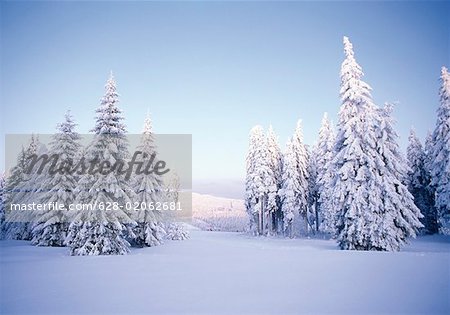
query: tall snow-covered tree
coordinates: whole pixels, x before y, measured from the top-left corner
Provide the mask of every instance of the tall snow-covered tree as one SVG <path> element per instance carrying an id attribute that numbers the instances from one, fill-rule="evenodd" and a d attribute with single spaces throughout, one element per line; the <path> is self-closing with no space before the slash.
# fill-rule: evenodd
<path id="1" fill-rule="evenodd" d="M 347 37 L 344 37 L 344 45 L 345 59 L 341 68 L 341 87 L 340 94 L 342 103 L 339 115 L 338 131 L 334 148 L 335 155 L 332 162 L 331 171 L 334 175 L 327 188 L 333 190 L 329 206 L 336 208 L 335 222 L 337 239 L 341 249 L 374 250 L 398 250 L 405 242 L 407 237 L 414 236 L 417 228 L 421 226 L 419 219 L 420 213 L 413 203 L 413 199 L 403 182 L 406 178 L 406 174 L 396 141 L 396 135 L 393 129 L 389 110 L 378 108 L 372 100 L 370 86 L 362 80 L 362 69 L 355 59 L 352 45 Z"/>
<path id="2" fill-rule="evenodd" d="M 380 191 L 383 198 L 382 206 L 379 212 L 383 215 L 376 217 L 375 225 L 372 226 L 370 232 L 373 237 L 371 241 L 374 248 L 385 250 L 399 250 L 409 237 L 415 237 L 418 229 L 423 227 L 420 221 L 423 216 L 420 211 L 414 203 L 414 198 L 408 190 L 407 185 L 408 180 L 407 173 L 407 163 L 401 153 L 398 144 L 398 136 L 394 128 L 394 121 L 392 116 L 393 106 L 388 104 L 383 108 L 378 109 L 380 119 L 378 124 L 376 124 L 378 133 L 377 150 L 381 158 L 376 160 L 377 164 L 376 170 L 382 174 L 381 188 Z"/>
<path id="3" fill-rule="evenodd" d="M 439 230 L 442 234 L 450 235 L 450 75 L 446 67 L 442 67 L 441 74 L 441 85 L 439 93 L 440 99 L 440 105 L 437 111 L 437 119 L 436 126 L 432 135 L 432 143 L 430 153 L 430 159 L 431 185 L 435 195 L 435 206 L 437 210 Z"/>
<path id="4" fill-rule="evenodd" d="M 245 193 L 245 202 L 246 210 L 250 218 L 250 230 L 256 235 L 260 233 L 260 217 L 261 209 L 257 206 L 260 200 L 261 192 L 263 192 L 263 178 L 257 174 L 257 166 L 261 163 L 264 152 L 264 133 L 261 126 L 255 126 L 250 130 L 249 147 L 246 159 L 246 170 Z"/>
<path id="5" fill-rule="evenodd" d="M 308 233 L 308 213 L 310 197 L 309 190 L 310 185 L 308 172 L 309 166 L 309 154 L 307 148 L 303 142 L 303 135 L 301 121 L 299 119 L 293 136 L 287 143 L 285 152 L 283 156 L 282 171 L 282 185 L 279 192 L 281 204 L 281 208 L 283 215 L 284 231 L 287 236 L 292 237 L 298 234 L 304 234 Z M 300 223 L 303 223 L 303 229 Z"/>
<path id="6" fill-rule="evenodd" d="M 134 176 L 132 182 L 133 189 L 136 194 L 134 201 L 144 206 L 133 214 L 133 219 L 137 222 L 137 226 L 133 230 L 135 236 L 134 241 L 138 246 L 155 246 L 161 244 L 165 235 L 163 221 L 163 214 L 156 210 L 156 202 L 163 202 L 164 190 L 162 178 L 153 172 L 149 174 L 141 173 Z M 138 161 L 146 165 L 152 161 L 156 162 L 157 154 L 157 150 L 153 133 L 151 120 L 148 115 L 144 123 L 144 127 L 140 143 L 137 150 L 142 152 L 143 155 L 139 155 Z M 149 209 L 152 204 L 154 209 Z"/>
<path id="7" fill-rule="evenodd" d="M 407 148 L 408 176 L 408 189 L 414 197 L 414 202 L 424 216 L 421 221 L 424 226 L 424 232 L 432 234 L 438 232 L 437 219 L 437 214 L 435 210 L 433 197 L 429 189 L 430 181 L 430 175 L 427 169 L 425 154 L 422 145 L 415 132 L 412 128 L 409 137 L 409 143 Z"/>
<path id="8" fill-rule="evenodd" d="M 42 204 L 57 203 L 65 206 L 65 210 L 48 209 L 38 212 L 32 228 L 32 244 L 39 246 L 63 246 L 66 238 L 69 222 L 68 214 L 69 205 L 74 203 L 75 199 L 75 192 L 78 176 L 73 170 L 77 162 L 81 149 L 80 138 L 79 134 L 74 131 L 76 125 L 69 111 L 65 114 L 64 122 L 57 125 L 57 132 L 52 136 L 52 140 L 50 144 L 49 155 L 56 155 L 58 158 L 58 171 L 54 174 L 50 174 L 48 169 L 43 173 L 44 177 L 43 182 L 40 183 L 40 190 L 38 202 Z"/>
<path id="9" fill-rule="evenodd" d="M 48 151 L 46 147 L 40 140 L 38 135 L 32 134 L 28 145 L 25 151 L 26 160 L 26 164 L 24 181 L 21 182 L 17 188 L 18 192 L 15 196 L 16 199 L 22 203 L 29 203 L 36 202 L 39 196 L 40 184 L 45 178 L 45 174 L 39 174 L 37 164 L 32 165 L 32 163 L 34 156 L 40 156 Z M 35 212 L 27 216 L 28 221 L 31 221 L 34 217 Z M 31 224 L 28 226 L 31 227 Z"/>
<path id="10" fill-rule="evenodd" d="M 289 237 L 294 237 L 294 220 L 301 207 L 300 196 L 304 192 L 301 186 L 298 174 L 296 155 L 294 151 L 294 147 L 290 139 L 287 143 L 283 157 L 282 170 L 282 186 L 279 193 L 281 200 L 281 208 L 283 215 L 283 224 L 285 235 Z"/>
<path id="11" fill-rule="evenodd" d="M 305 145 L 303 141 L 303 134 L 302 123 L 300 119 L 297 123 L 295 131 L 291 141 L 292 148 L 294 155 L 295 159 L 297 182 L 298 180 L 300 192 L 296 195 L 298 208 L 297 209 L 303 221 L 304 225 L 304 229 L 303 233 L 308 235 L 308 196 L 309 198 L 308 188 L 309 184 L 308 183 L 309 176 L 308 171 L 308 156 L 309 154 Z"/>
<path id="12" fill-rule="evenodd" d="M 331 193 L 329 189 L 327 189 L 327 183 L 332 179 L 331 163 L 334 153 L 333 149 L 335 140 L 334 130 L 326 112 L 324 114 L 319 132 L 319 136 L 316 155 L 317 163 L 316 161 L 317 167 L 317 197 L 318 201 L 317 204 L 318 212 L 320 215 L 321 229 L 327 232 L 334 233 L 334 209 L 331 207 L 327 207 L 328 203 L 327 202 L 331 197 Z"/>
<path id="13" fill-rule="evenodd" d="M 269 155 L 267 148 L 266 136 L 261 126 L 256 126 L 251 129 L 250 134 L 249 149 L 246 161 L 247 163 L 246 188 L 246 198 L 245 202 L 247 211 L 250 217 L 251 230 L 254 234 L 263 235 L 266 233 L 267 219 L 270 215 L 267 207 L 269 195 L 276 193 L 276 184 L 273 179 L 272 169 L 270 168 Z"/>
<path id="14" fill-rule="evenodd" d="M 340 92 L 342 104 L 339 114 L 338 131 L 335 143 L 335 153 L 331 171 L 334 175 L 327 187 L 333 193 L 326 208 L 336 211 L 330 225 L 335 226 L 339 244 L 342 249 L 372 249 L 368 229 L 372 223 L 373 218 L 372 207 L 379 203 L 375 198 L 380 196 L 372 196 L 377 192 L 374 188 L 374 178 L 378 173 L 373 174 L 374 163 L 373 158 L 377 155 L 375 146 L 376 136 L 373 131 L 376 111 L 370 92 L 371 88 L 361 79 L 363 75 L 362 69 L 355 60 L 352 45 L 346 36 L 344 38 L 344 49 L 346 57 L 341 67 L 341 88 Z"/>
<path id="15" fill-rule="evenodd" d="M 11 210 L 10 204 L 29 204 L 36 202 L 36 198 L 41 177 L 37 171 L 37 167 L 30 169 L 31 158 L 34 154 L 38 155 L 45 152 L 46 149 L 39 140 L 39 136 L 32 134 L 27 147 L 20 152 L 16 166 L 12 168 L 11 173 L 6 183 L 6 199 L 8 214 L 5 224 L 5 235 L 7 239 L 27 240 L 31 240 L 31 226 L 35 216 L 35 211 L 17 211 Z"/>
<path id="16" fill-rule="evenodd" d="M 25 180 L 25 169 L 27 165 L 27 159 L 25 150 L 23 146 L 17 158 L 17 163 L 12 167 L 9 175 L 5 181 L 4 196 L 3 196 L 5 204 L 5 220 L 3 224 L 3 237 L 7 239 L 22 239 L 22 236 L 25 232 L 25 223 L 20 220 L 15 220 L 14 218 L 16 215 L 11 208 L 11 204 L 14 203 L 16 194 L 18 190 L 19 185 Z"/>
<path id="17" fill-rule="evenodd" d="M 78 182 L 76 191 L 77 197 L 75 203 L 95 205 L 96 209 L 87 209 L 78 211 L 72 216 L 66 243 L 70 248 L 70 255 L 103 255 L 126 254 L 129 250 L 129 244 L 125 237 L 125 232 L 128 226 L 133 226 L 137 223 L 121 208 L 116 206 L 113 211 L 105 210 L 108 204 L 112 205 L 115 203 L 123 207 L 133 199 L 134 193 L 124 174 L 120 174 L 117 169 L 111 172 L 99 171 L 92 175 L 92 171 L 82 175 Z M 86 150 L 85 159 L 103 164 L 105 169 L 109 170 L 116 162 L 125 165 L 125 160 L 128 156 L 128 145 L 125 135 L 126 130 L 123 121 L 122 111 L 118 107 L 119 99 L 114 78 L 112 73 L 106 84 L 105 93 L 97 110 L 96 122 L 93 130 L 95 134 L 92 142 Z"/>
<path id="18" fill-rule="evenodd" d="M 278 192 L 281 188 L 282 182 L 282 154 L 278 143 L 278 139 L 271 125 L 270 124 L 267 134 L 267 147 L 269 160 L 269 164 L 272 171 L 273 181 L 276 187 L 276 192 L 272 191 L 269 195 L 268 202 L 268 210 L 271 214 L 271 226 L 269 227 L 273 232 L 277 233 L 280 231 L 280 227 L 282 218 L 281 205 L 279 196 Z"/>

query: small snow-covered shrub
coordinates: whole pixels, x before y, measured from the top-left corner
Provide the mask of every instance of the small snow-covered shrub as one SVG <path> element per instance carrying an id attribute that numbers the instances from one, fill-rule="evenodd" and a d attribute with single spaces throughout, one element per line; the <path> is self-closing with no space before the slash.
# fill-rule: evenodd
<path id="1" fill-rule="evenodd" d="M 189 239 L 189 233 L 185 228 L 183 224 L 173 222 L 175 223 L 169 223 L 166 227 L 167 234 L 166 234 L 165 238 L 169 240 L 184 240 Z"/>

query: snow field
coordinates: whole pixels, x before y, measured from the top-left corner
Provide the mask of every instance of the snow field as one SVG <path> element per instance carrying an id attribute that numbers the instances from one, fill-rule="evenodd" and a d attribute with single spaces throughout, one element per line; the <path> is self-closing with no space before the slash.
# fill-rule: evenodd
<path id="1" fill-rule="evenodd" d="M 0 241 L 1 294 L 0 309 L 1 314 L 44 313 L 48 314 L 83 313 L 106 313 L 129 314 L 136 313 L 159 314 L 376 314 L 408 313 L 425 314 L 449 314 L 450 281 L 449 268 L 450 238 L 442 236 L 419 237 L 400 252 L 367 252 L 339 250 L 334 240 L 266 238 L 262 237 L 255 238 L 245 234 L 222 232 L 208 232 L 191 229 L 191 239 L 180 242 L 171 241 L 162 246 L 138 249 L 133 248 L 128 256 L 68 256 L 66 248 L 35 247 L 24 241 Z"/>

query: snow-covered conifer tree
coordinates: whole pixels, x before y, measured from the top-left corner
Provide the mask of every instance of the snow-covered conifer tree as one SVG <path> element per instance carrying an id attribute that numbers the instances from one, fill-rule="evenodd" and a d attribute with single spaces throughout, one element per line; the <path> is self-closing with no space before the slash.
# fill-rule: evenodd
<path id="1" fill-rule="evenodd" d="M 437 210 L 439 230 L 442 234 L 450 235 L 450 75 L 446 67 L 442 67 L 441 74 L 441 85 L 439 93 L 440 99 L 440 105 L 437 112 L 437 119 L 436 126 L 432 135 L 432 143 L 430 151 L 430 163 L 431 183 L 435 196 L 435 206 Z"/>
<path id="2" fill-rule="evenodd" d="M 149 174 L 144 173 L 134 175 L 132 185 L 136 194 L 134 201 L 144 206 L 133 214 L 133 217 L 138 224 L 133 230 L 135 236 L 133 241 L 139 246 L 155 246 L 161 244 L 165 235 L 163 223 L 163 213 L 156 210 L 156 202 L 162 202 L 164 194 L 163 182 L 160 176 L 153 172 Z M 143 163 L 143 165 L 148 165 L 152 159 L 152 155 L 154 155 L 154 164 L 156 161 L 157 152 L 154 140 L 154 135 L 152 129 L 151 119 L 148 115 L 145 122 L 140 144 L 136 149 L 144 154 L 138 156 L 138 161 Z M 153 209 L 149 209 L 153 206 Z"/>
<path id="3" fill-rule="evenodd" d="M 20 184 L 16 188 L 16 192 L 14 197 L 16 203 L 30 203 L 36 200 L 36 193 L 38 189 L 39 183 L 42 177 L 38 174 L 36 165 L 33 169 L 28 168 L 31 166 L 31 159 L 34 154 L 39 155 L 45 152 L 46 149 L 40 141 L 38 135 L 32 134 L 28 144 L 25 150 L 25 154 L 24 156 L 25 160 L 24 175 L 23 179 Z"/>
<path id="4" fill-rule="evenodd" d="M 279 192 L 281 200 L 281 208 L 283 215 L 283 224 L 285 235 L 289 237 L 294 237 L 294 220 L 301 206 L 300 201 L 301 200 L 300 196 L 303 192 L 300 181 L 299 180 L 296 156 L 291 139 L 286 143 L 286 148 L 283 156 L 282 171 L 282 187 Z"/>
<path id="5" fill-rule="evenodd" d="M 165 230 L 166 228 L 165 235 L 165 239 L 172 240 L 185 240 L 189 239 L 190 235 L 189 232 L 182 223 L 178 222 L 168 222 L 166 225 Z"/>
<path id="6" fill-rule="evenodd" d="M 333 160 L 335 136 L 332 124 L 328 118 L 328 114 L 324 113 L 319 134 L 316 157 L 317 157 L 317 188 L 318 200 L 317 205 L 320 216 L 321 226 L 322 230 L 330 233 L 334 233 L 334 220 L 333 222 L 334 214 L 333 207 L 328 207 L 331 196 L 331 190 L 326 188 L 332 177 L 331 164 L 332 158 Z"/>
<path id="7" fill-rule="evenodd" d="M 403 182 L 406 178 L 405 165 L 401 158 L 396 141 L 397 137 L 393 129 L 389 109 L 379 109 L 372 101 L 370 86 L 362 80 L 363 73 L 361 68 L 355 59 L 352 45 L 346 36 L 344 39 L 345 59 L 341 68 L 341 88 L 340 92 L 342 103 L 339 115 L 338 131 L 334 148 L 335 156 L 332 163 L 331 171 L 334 175 L 327 188 L 332 190 L 331 206 L 337 210 L 335 215 L 336 231 L 339 245 L 343 249 L 376 250 L 398 250 L 405 242 L 407 237 L 414 236 L 417 228 L 421 226 L 419 221 L 420 213 L 413 203 L 413 199 Z"/>
<path id="8" fill-rule="evenodd" d="M 7 239 L 22 239 L 22 235 L 24 234 L 26 226 L 20 219 L 16 221 L 14 218 L 16 215 L 11 208 L 11 204 L 14 203 L 15 197 L 17 193 L 18 188 L 25 179 L 25 170 L 27 162 L 25 150 L 23 147 L 18 155 L 16 165 L 12 167 L 9 176 L 6 178 L 5 183 L 4 194 L 3 198 L 5 203 L 5 220 L 3 224 L 3 237 Z"/>
<path id="9" fill-rule="evenodd" d="M 132 226 L 136 224 L 123 209 L 127 203 L 131 203 L 134 193 L 124 175 L 119 173 L 117 169 L 110 172 L 97 170 L 95 173 L 89 172 L 81 176 L 76 189 L 77 196 L 76 203 L 95 206 L 95 209 L 87 209 L 78 211 L 73 215 L 66 242 L 70 249 L 71 255 L 99 255 L 126 254 L 129 250 L 129 244 L 125 237 L 124 233 L 127 226 Z M 128 145 L 125 135 L 126 130 L 123 121 L 122 111 L 118 108 L 119 96 L 116 90 L 116 83 L 112 74 L 106 84 L 106 91 L 97 112 L 96 122 L 93 131 L 95 133 L 93 141 L 86 150 L 85 155 L 87 160 L 102 163 L 107 171 L 117 162 L 125 164 L 125 160 L 128 156 Z M 105 210 L 108 205 L 112 206 L 114 211 Z M 122 207 L 114 206 L 114 203 Z"/>
<path id="10" fill-rule="evenodd" d="M 408 176 L 408 188 L 414 197 L 414 202 L 424 216 L 421 221 L 424 226 L 424 232 L 432 234 L 437 232 L 437 214 L 435 210 L 433 198 L 429 188 L 430 182 L 430 176 L 426 166 L 425 154 L 422 145 L 416 135 L 415 131 L 411 129 L 409 137 L 409 143 L 407 148 Z"/>
<path id="11" fill-rule="evenodd" d="M 65 114 L 65 121 L 57 125 L 57 132 L 52 137 L 49 154 L 58 156 L 58 171 L 54 174 L 50 174 L 47 169 L 43 174 L 44 178 L 40 188 L 38 202 L 42 204 L 57 203 L 65 206 L 65 210 L 47 209 L 38 213 L 32 229 L 32 244 L 40 246 L 63 246 L 66 236 L 69 223 L 67 214 L 69 207 L 75 200 L 75 190 L 77 183 L 77 175 L 73 170 L 77 162 L 77 158 L 80 154 L 81 145 L 79 144 L 80 135 L 74 131 L 76 125 L 69 111 Z"/>
<path id="12" fill-rule="evenodd" d="M 297 173 L 296 174 L 300 190 L 296 196 L 297 200 L 298 211 L 303 221 L 304 225 L 304 229 L 303 233 L 308 235 L 308 199 L 309 195 L 308 190 L 308 177 L 309 179 L 308 170 L 308 152 L 306 147 L 303 141 L 303 134 L 302 123 L 300 119 L 296 124 L 296 129 L 292 138 L 291 143 L 294 156 Z"/>
<path id="13" fill-rule="evenodd" d="M 378 133 L 377 152 L 381 157 L 376 159 L 376 165 L 375 172 L 378 172 L 376 178 L 381 180 L 381 184 L 377 183 L 380 188 L 380 193 L 383 199 L 379 209 L 376 213 L 375 220 L 369 231 L 373 248 L 380 250 L 399 250 L 405 243 L 407 238 L 416 236 L 418 229 L 423 227 L 419 220 L 423 217 L 420 211 L 414 203 L 414 198 L 407 188 L 408 179 L 407 174 L 407 163 L 400 151 L 398 144 L 398 136 L 394 128 L 394 121 L 392 116 L 393 106 L 388 104 L 383 108 L 378 109 L 380 119 L 378 124 L 376 124 Z"/>
<path id="14" fill-rule="evenodd" d="M 340 93 L 342 104 L 339 114 L 338 131 L 335 144 L 335 154 L 332 164 L 331 171 L 334 175 L 326 188 L 333 192 L 328 207 L 336 211 L 331 224 L 335 226 L 339 244 L 342 249 L 371 249 L 370 238 L 368 230 L 373 220 L 373 208 L 377 208 L 382 196 L 374 196 L 377 192 L 373 178 L 377 173 L 373 174 L 374 163 L 373 158 L 377 156 L 376 151 L 376 136 L 374 131 L 376 107 L 372 100 L 370 92 L 371 88 L 361 79 L 363 75 L 362 69 L 355 60 L 352 45 L 346 36 L 344 38 L 344 49 L 346 57 L 341 67 L 341 89 Z"/>
<path id="15" fill-rule="evenodd" d="M 184 223 L 176 222 L 176 217 L 173 213 L 169 212 L 170 213 L 164 213 L 163 221 L 158 222 L 158 227 L 163 227 L 159 231 L 160 235 L 162 232 L 164 239 L 171 240 L 184 240 L 189 238 L 189 232 L 190 231 L 186 230 Z M 181 187 L 180 178 L 176 171 L 172 170 L 168 180 L 164 187 L 165 194 L 164 195 L 164 201 L 171 203 L 179 203 L 179 194 Z"/>
<path id="16" fill-rule="evenodd" d="M 249 149 L 246 161 L 247 161 L 246 190 L 246 208 L 250 218 L 251 229 L 254 234 L 263 235 L 266 233 L 265 228 L 267 225 L 267 219 L 269 216 L 269 212 L 267 211 L 268 195 L 276 191 L 276 184 L 273 179 L 272 169 L 270 167 L 269 160 L 270 162 L 266 139 L 262 126 L 254 126 L 250 132 L 250 136 Z"/>
<path id="17" fill-rule="evenodd" d="M 31 157 L 36 154 L 39 155 L 47 150 L 40 141 L 37 135 L 32 134 L 29 142 L 26 148 L 21 151 L 18 158 L 18 164 L 11 170 L 11 175 L 6 184 L 7 199 L 7 209 L 12 204 L 31 204 L 36 201 L 41 178 L 37 171 L 37 166 L 30 170 Z M 10 211 L 5 225 L 6 231 L 6 238 L 10 239 L 25 240 L 31 240 L 31 229 L 32 223 L 37 211 Z"/>

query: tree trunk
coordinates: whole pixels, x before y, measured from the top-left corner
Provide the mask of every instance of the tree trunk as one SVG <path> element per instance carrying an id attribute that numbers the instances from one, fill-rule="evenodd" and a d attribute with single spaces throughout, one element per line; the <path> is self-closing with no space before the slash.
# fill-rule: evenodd
<path id="1" fill-rule="evenodd" d="M 281 211 L 280 212 L 280 213 L 278 217 L 279 227 L 278 231 L 280 234 L 284 234 L 285 231 L 284 226 L 284 219 L 283 219 Z"/>
<path id="2" fill-rule="evenodd" d="M 264 207 L 265 209 L 264 204 L 265 199 L 264 196 L 261 198 L 261 211 L 260 209 L 261 213 L 261 234 L 259 235 L 264 235 L 264 216 L 265 214 Z"/>
<path id="3" fill-rule="evenodd" d="M 306 211 L 305 211 L 304 215 L 305 225 L 305 236 L 309 235 L 308 234 L 308 215 Z"/>
<path id="4" fill-rule="evenodd" d="M 259 209 L 257 213 L 257 234 L 258 236 L 261 235 L 261 209 Z"/>
<path id="5" fill-rule="evenodd" d="M 319 231 L 319 218 L 318 207 L 319 209 L 317 202 L 315 205 L 315 211 L 316 227 L 316 233 L 320 232 Z"/>

